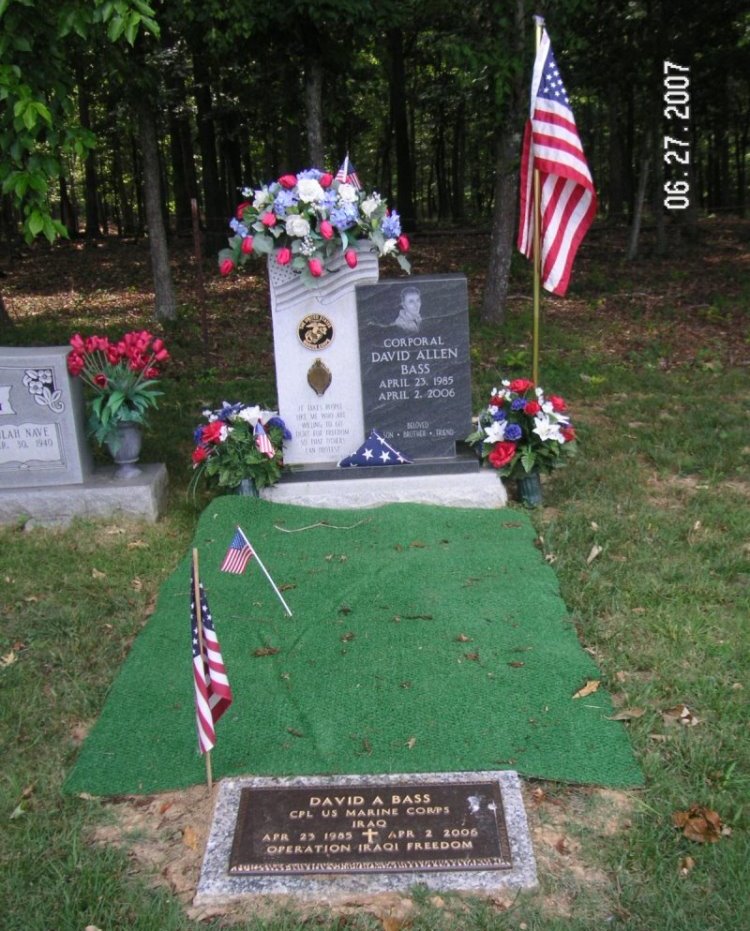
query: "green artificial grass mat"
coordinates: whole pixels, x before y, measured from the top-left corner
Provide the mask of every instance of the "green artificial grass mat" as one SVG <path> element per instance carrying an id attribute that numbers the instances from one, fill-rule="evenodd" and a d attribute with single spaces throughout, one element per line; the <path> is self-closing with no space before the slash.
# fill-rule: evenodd
<path id="1" fill-rule="evenodd" d="M 529 777 L 616 787 L 640 786 L 644 780 L 622 722 L 611 721 L 612 701 L 603 688 L 584 698 L 571 697 L 587 680 L 600 678 L 595 664 L 581 646 L 559 593 L 556 575 L 534 544 L 535 531 L 525 512 L 395 504 L 364 510 L 314 509 L 237 496 L 218 497 L 201 515 L 194 543 L 235 701 L 219 721 L 212 759 L 214 778 L 243 774 L 266 775 L 366 774 L 514 769 Z M 68 779 L 65 791 L 103 795 L 136 794 L 189 786 L 205 780 L 205 764 L 197 749 L 191 657 L 189 597 L 190 551 L 161 589 L 155 613 L 137 638 Z M 294 613 L 289 618 L 254 559 L 240 577 L 219 570 L 236 525 L 241 525 Z"/>

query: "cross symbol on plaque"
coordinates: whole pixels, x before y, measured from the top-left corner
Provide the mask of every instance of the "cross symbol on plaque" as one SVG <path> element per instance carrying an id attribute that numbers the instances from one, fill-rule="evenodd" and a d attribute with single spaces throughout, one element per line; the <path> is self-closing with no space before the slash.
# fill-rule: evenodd
<path id="1" fill-rule="evenodd" d="M 370 846 L 373 842 L 373 834 L 375 837 L 379 837 L 379 832 L 373 829 L 369 829 L 366 831 L 362 831 L 362 834 L 367 837 L 367 841 Z"/>

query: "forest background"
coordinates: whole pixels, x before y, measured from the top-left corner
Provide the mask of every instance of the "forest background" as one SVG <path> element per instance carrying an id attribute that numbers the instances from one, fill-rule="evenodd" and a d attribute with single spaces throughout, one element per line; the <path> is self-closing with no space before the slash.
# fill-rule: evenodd
<path id="1" fill-rule="evenodd" d="M 199 210 L 205 255 L 223 244 L 241 189 L 311 165 L 335 170 L 348 151 L 366 188 L 378 190 L 401 214 L 406 229 L 457 235 L 469 226 L 491 230 L 488 273 L 480 311 L 483 322 L 502 322 L 516 222 L 519 155 L 534 49 L 533 13 L 544 13 L 598 191 L 600 220 L 631 223 L 630 254 L 636 254 L 642 207 L 654 217 L 656 253 L 667 251 L 670 236 L 695 237 L 699 212 L 745 212 L 748 186 L 746 163 L 750 125 L 750 15 L 741 0 L 717 2 L 639 0 L 623 3 L 568 0 L 451 3 L 446 0 L 288 0 L 284 4 L 230 0 L 67 0 L 53 4 L 30 0 L 0 0 L 0 243 L 9 248 L 20 236 L 142 237 L 148 231 L 158 319 L 173 319 L 177 311 L 168 260 L 172 243 L 192 235 L 191 200 Z M 664 59 L 690 68 L 690 207 L 667 216 L 663 209 Z"/>

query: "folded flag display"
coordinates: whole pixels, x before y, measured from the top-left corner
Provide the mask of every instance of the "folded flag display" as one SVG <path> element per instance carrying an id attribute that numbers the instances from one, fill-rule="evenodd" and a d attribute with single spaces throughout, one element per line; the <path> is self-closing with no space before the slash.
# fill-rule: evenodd
<path id="1" fill-rule="evenodd" d="M 352 454 L 339 461 L 338 467 L 375 466 L 409 464 L 413 462 L 392 446 L 373 429 L 363 444 Z"/>

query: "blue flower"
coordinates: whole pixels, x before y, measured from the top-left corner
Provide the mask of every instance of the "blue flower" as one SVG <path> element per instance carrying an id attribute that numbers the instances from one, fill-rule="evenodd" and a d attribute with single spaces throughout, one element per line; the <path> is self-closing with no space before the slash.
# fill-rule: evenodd
<path id="1" fill-rule="evenodd" d="M 358 215 L 358 209 L 356 205 L 350 204 L 344 204 L 343 206 L 337 207 L 332 210 L 330 216 L 330 221 L 332 225 L 340 230 L 345 230 L 349 228 L 356 222 Z"/>
<path id="2" fill-rule="evenodd" d="M 235 218 L 230 221 L 230 228 L 236 233 L 243 238 L 247 236 L 249 232 L 245 224 Z"/>
<path id="3" fill-rule="evenodd" d="M 497 408 L 495 412 L 491 415 L 494 421 L 501 422 L 507 420 L 507 415 L 503 408 Z"/>
<path id="4" fill-rule="evenodd" d="M 329 190 L 326 191 L 322 200 L 320 203 L 329 212 L 335 207 L 338 195 L 336 191 Z"/>
<path id="5" fill-rule="evenodd" d="M 286 426 L 281 417 L 276 416 L 270 418 L 266 423 L 265 427 L 277 427 L 283 431 L 283 440 L 289 440 L 292 438 L 292 434 Z"/>
<path id="6" fill-rule="evenodd" d="M 514 398 L 511 403 L 511 409 L 515 411 L 522 410 L 525 406 L 527 402 L 522 398 Z"/>
<path id="7" fill-rule="evenodd" d="M 508 424 L 505 431 L 505 439 L 508 441 L 515 441 L 519 440 L 522 436 L 522 430 L 520 426 L 516 424 Z"/>
<path id="8" fill-rule="evenodd" d="M 314 168 L 310 168 L 297 173 L 297 179 L 300 180 L 309 179 L 318 181 L 323 176 L 323 172 L 318 169 Z"/>
<path id="9" fill-rule="evenodd" d="M 231 417 L 239 412 L 244 406 L 241 402 L 233 404 L 229 404 L 227 401 L 222 401 L 222 406 L 220 410 L 216 411 L 217 418 L 223 422 L 229 422 Z"/>
<path id="10" fill-rule="evenodd" d="M 401 224 L 399 215 L 394 209 L 390 215 L 385 217 L 382 222 L 382 230 L 384 235 L 388 238 L 396 238 L 401 235 Z"/>
<path id="11" fill-rule="evenodd" d="M 298 202 L 298 197 L 290 190 L 281 189 L 277 194 L 274 200 L 272 210 L 279 217 L 284 217 L 288 209 L 294 207 Z"/>
<path id="12" fill-rule="evenodd" d="M 196 428 L 193 435 L 194 441 L 197 444 L 201 443 L 203 427 L 202 425 Z"/>

